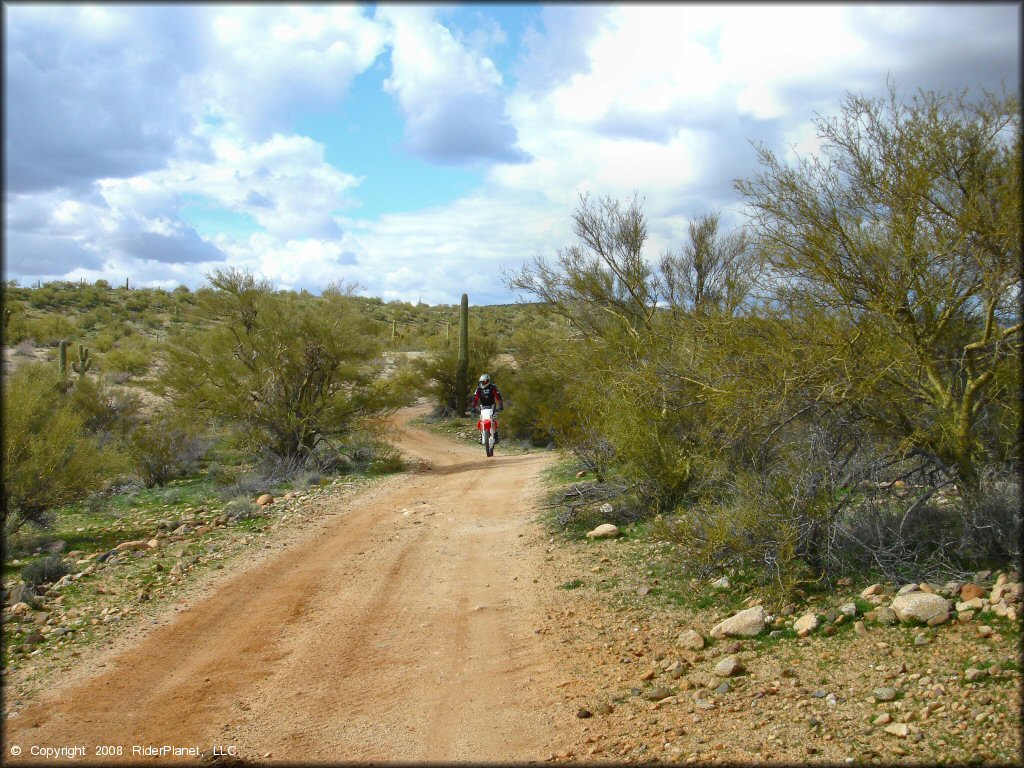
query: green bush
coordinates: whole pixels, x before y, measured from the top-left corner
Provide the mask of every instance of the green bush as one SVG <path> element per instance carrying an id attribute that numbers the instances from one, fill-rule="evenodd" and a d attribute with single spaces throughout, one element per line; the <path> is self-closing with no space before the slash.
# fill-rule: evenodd
<path id="1" fill-rule="evenodd" d="M 151 353 L 146 349 L 119 345 L 103 355 L 100 362 L 102 370 L 111 373 L 125 373 L 135 376 L 141 376 L 147 373 L 153 361 Z"/>
<path id="2" fill-rule="evenodd" d="M 26 364 L 13 371 L 8 379 L 3 404 L 4 423 L 3 438 L 3 480 L 6 503 L 4 507 L 4 525 L 6 533 L 12 533 L 27 521 L 46 526 L 53 508 L 84 498 L 126 467 L 124 456 L 109 444 L 103 444 L 85 428 L 85 419 L 68 396 L 68 385 L 54 365 Z"/>
<path id="3" fill-rule="evenodd" d="M 199 460 L 205 455 L 208 445 L 189 425 L 162 414 L 150 422 L 135 429 L 131 439 L 134 464 L 146 487 L 163 486 L 171 479 L 188 475 L 196 470 Z"/>
<path id="4" fill-rule="evenodd" d="M 236 496 L 227 503 L 222 510 L 222 514 L 235 521 L 258 518 L 264 516 L 264 510 L 259 506 L 250 498 L 246 496 Z"/>

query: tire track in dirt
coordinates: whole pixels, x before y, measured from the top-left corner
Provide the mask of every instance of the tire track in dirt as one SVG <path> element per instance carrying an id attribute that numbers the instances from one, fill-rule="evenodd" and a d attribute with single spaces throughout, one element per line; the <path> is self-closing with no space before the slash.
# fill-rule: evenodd
<path id="1" fill-rule="evenodd" d="M 431 469 L 387 481 L 377 490 L 350 501 L 310 535 L 226 577 L 212 596 L 196 599 L 189 608 L 106 659 L 107 667 L 82 674 L 40 695 L 6 726 L 5 742 L 26 747 L 122 744 L 130 761 L 132 745 L 229 746 L 246 759 L 341 762 L 521 761 L 543 759 L 570 725 L 552 689 L 561 665 L 552 641 L 533 631 L 543 622 L 547 587 L 533 583 L 543 557 L 534 523 L 538 472 L 552 460 L 544 453 L 484 458 L 482 449 L 458 445 L 415 429 L 403 430 L 402 451 Z"/>

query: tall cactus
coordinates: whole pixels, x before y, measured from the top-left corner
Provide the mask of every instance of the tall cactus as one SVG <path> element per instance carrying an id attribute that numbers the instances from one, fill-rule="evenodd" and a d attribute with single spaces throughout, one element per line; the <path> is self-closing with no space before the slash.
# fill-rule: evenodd
<path id="1" fill-rule="evenodd" d="M 91 368 L 92 360 L 89 356 L 89 350 L 79 343 L 78 348 L 79 360 L 72 363 L 72 368 L 80 377 L 84 377 L 85 373 Z"/>
<path id="2" fill-rule="evenodd" d="M 456 385 L 458 402 L 456 404 L 457 411 L 460 415 L 464 413 L 466 408 L 466 399 L 468 392 L 468 294 L 463 294 L 461 299 L 458 362 L 457 366 Z"/>
<path id="3" fill-rule="evenodd" d="M 59 368 L 62 376 L 66 376 L 67 372 L 67 348 L 68 344 L 66 340 L 60 340 L 59 345 Z"/>

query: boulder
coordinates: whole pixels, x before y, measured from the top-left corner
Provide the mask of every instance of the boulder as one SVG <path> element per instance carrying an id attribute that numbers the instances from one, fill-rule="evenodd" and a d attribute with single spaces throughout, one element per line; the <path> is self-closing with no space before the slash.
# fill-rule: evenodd
<path id="1" fill-rule="evenodd" d="M 262 507 L 270 505 L 274 503 L 274 497 L 268 493 L 264 493 L 257 498 L 255 503 L 259 506 Z"/>
<path id="2" fill-rule="evenodd" d="M 941 596 L 917 591 L 899 595 L 893 600 L 891 607 L 899 620 L 904 623 L 915 621 L 926 622 L 937 615 L 950 611 L 950 602 Z"/>
<path id="3" fill-rule="evenodd" d="M 613 538 L 620 535 L 620 531 L 617 526 L 607 523 L 598 526 L 593 530 L 586 534 L 587 538 L 595 539 L 602 538 Z"/>
<path id="4" fill-rule="evenodd" d="M 717 639 L 721 638 L 738 636 L 747 637 L 753 637 L 763 632 L 768 621 L 768 617 L 762 605 L 754 607 L 741 611 L 716 625 L 710 630 L 710 636 Z"/>
<path id="5" fill-rule="evenodd" d="M 133 551 L 143 551 L 149 549 L 148 541 L 138 540 L 134 541 L 128 541 L 118 544 L 115 548 L 116 551 L 121 552 L 132 550 Z"/>

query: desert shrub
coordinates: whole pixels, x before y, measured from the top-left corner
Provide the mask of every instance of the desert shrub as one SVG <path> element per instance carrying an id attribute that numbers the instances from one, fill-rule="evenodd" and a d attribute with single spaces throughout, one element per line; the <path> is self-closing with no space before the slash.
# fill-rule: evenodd
<path id="1" fill-rule="evenodd" d="M 258 505 L 248 496 L 235 496 L 222 508 L 222 514 L 235 521 L 251 519 L 262 517 L 265 513 L 263 509 Z"/>
<path id="2" fill-rule="evenodd" d="M 252 499 L 263 493 L 268 491 L 269 487 L 265 479 L 258 474 L 251 473 L 247 473 L 236 476 L 232 483 L 224 487 L 218 494 L 224 499 L 243 498 Z"/>
<path id="3" fill-rule="evenodd" d="M 71 572 L 70 567 L 66 561 L 58 555 L 51 555 L 29 563 L 22 569 L 21 576 L 25 583 L 37 587 L 44 584 L 51 584 Z"/>
<path id="4" fill-rule="evenodd" d="M 13 533 L 25 522 L 47 525 L 53 508 L 84 498 L 123 470 L 126 464 L 124 455 L 111 444 L 102 442 L 86 428 L 85 418 L 68 396 L 66 383 L 54 365 L 29 363 L 20 367 L 9 376 L 3 401 L 3 482 L 5 495 L 4 524 L 6 533 Z"/>
<path id="5" fill-rule="evenodd" d="M 76 337 L 79 333 L 79 328 L 73 320 L 61 314 L 47 314 L 42 317 L 25 320 L 25 337 L 33 338 L 41 346 L 56 346 L 61 340 Z"/>
<path id="6" fill-rule="evenodd" d="M 110 387 L 102 380 L 87 376 L 73 377 L 74 384 L 69 391 L 70 402 L 83 418 L 83 425 L 86 430 L 107 439 L 128 435 L 138 422 L 141 409 L 141 400 L 137 394 L 129 390 L 121 390 Z"/>
<path id="7" fill-rule="evenodd" d="M 206 453 L 210 443 L 202 437 L 188 424 L 165 415 L 160 415 L 147 424 L 135 429 L 132 435 L 132 455 L 136 468 L 147 487 L 163 486 L 171 479 L 186 476 L 196 471 L 198 463 Z"/>
<path id="8" fill-rule="evenodd" d="M 140 376 L 145 374 L 149 369 L 153 361 L 152 354 L 146 349 L 135 347 L 117 346 L 104 354 L 101 362 L 102 368 L 105 372 L 118 373 L 126 373 L 132 376 Z"/>

